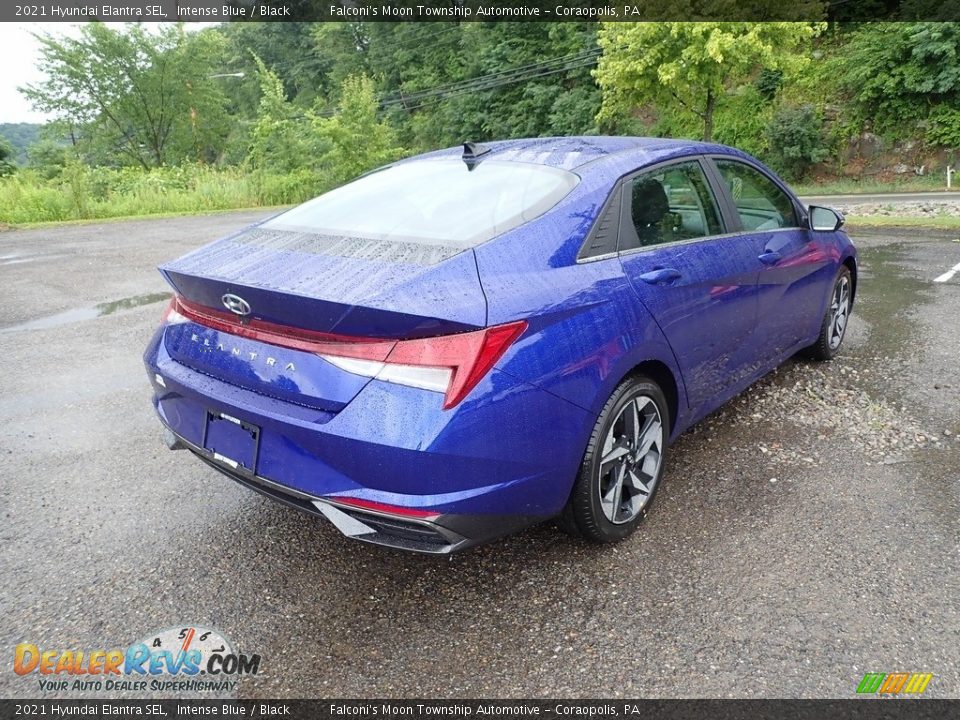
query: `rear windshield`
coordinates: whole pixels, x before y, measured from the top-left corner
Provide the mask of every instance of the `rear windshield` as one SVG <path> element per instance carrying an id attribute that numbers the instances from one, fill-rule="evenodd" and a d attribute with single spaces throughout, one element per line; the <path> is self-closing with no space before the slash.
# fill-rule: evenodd
<path id="1" fill-rule="evenodd" d="M 360 178 L 280 215 L 262 226 L 269 229 L 286 230 L 371 240 L 387 240 L 467 248 L 494 237 L 533 219 L 550 209 L 575 187 L 580 178 L 568 171 L 536 164 L 489 160 L 480 162 L 471 170 L 459 158 L 416 161 L 398 164 Z"/>

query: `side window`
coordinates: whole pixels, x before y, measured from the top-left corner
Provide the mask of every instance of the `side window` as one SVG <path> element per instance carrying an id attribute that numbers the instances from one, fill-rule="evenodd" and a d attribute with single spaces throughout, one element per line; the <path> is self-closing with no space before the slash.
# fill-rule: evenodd
<path id="1" fill-rule="evenodd" d="M 744 230 L 753 231 L 761 231 L 798 226 L 794 206 L 788 195 L 779 188 L 774 182 L 757 170 L 740 162 L 719 159 L 715 159 L 715 163 L 731 194 Z"/>
<path id="2" fill-rule="evenodd" d="M 624 185 L 623 200 L 623 218 L 619 247 L 620 251 L 720 234 L 722 230 L 716 204 L 699 162 L 692 161 L 672 165 L 636 176 Z"/>

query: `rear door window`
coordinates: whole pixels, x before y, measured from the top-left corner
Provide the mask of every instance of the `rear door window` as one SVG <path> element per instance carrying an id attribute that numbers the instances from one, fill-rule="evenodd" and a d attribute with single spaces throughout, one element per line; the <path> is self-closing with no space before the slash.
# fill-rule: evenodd
<path id="1" fill-rule="evenodd" d="M 748 231 L 764 231 L 798 226 L 795 209 L 792 200 L 780 187 L 764 174 L 752 167 L 740 162 L 722 159 L 714 159 L 716 166 L 731 195 L 743 228 Z"/>
<path id="2" fill-rule="evenodd" d="M 641 174 L 627 181 L 623 189 L 623 217 L 619 247 L 620 251 L 716 235 L 723 232 L 717 205 L 702 168 L 698 160 L 674 164 Z"/>

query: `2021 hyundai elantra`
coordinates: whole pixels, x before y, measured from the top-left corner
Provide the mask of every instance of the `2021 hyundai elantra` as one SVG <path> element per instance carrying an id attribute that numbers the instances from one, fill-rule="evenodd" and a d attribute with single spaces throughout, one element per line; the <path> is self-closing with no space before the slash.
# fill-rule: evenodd
<path id="1" fill-rule="evenodd" d="M 415 551 L 445 554 L 553 517 L 574 534 L 600 543 L 629 535 L 647 513 L 662 480 L 669 445 L 682 431 L 800 350 L 825 361 L 840 349 L 857 288 L 857 255 L 836 211 L 804 206 L 776 175 L 745 152 L 715 144 L 647 138 L 576 137 L 472 143 L 399 161 L 160 267 L 176 294 L 144 356 L 169 447 L 184 448 L 228 476 L 273 498 L 326 518 L 349 537 Z"/>

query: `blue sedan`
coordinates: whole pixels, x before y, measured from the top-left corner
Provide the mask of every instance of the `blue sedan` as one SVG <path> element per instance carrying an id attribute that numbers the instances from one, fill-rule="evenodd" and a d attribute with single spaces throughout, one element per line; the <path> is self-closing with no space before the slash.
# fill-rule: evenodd
<path id="1" fill-rule="evenodd" d="M 836 211 L 803 205 L 782 181 L 753 157 L 730 147 L 686 141 L 619 137 L 574 137 L 474 143 L 399 161 L 159 268 L 176 293 L 144 357 L 169 447 L 184 448 L 227 476 L 276 500 L 327 519 L 348 537 L 418 552 L 449 553 L 554 517 L 567 531 L 596 542 L 617 541 L 633 532 L 649 510 L 663 477 L 671 440 L 798 351 L 824 361 L 841 348 L 857 287 L 857 256 Z"/>

